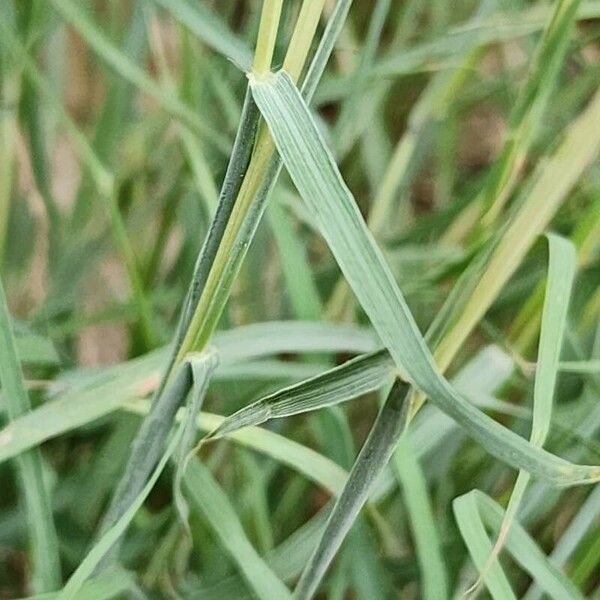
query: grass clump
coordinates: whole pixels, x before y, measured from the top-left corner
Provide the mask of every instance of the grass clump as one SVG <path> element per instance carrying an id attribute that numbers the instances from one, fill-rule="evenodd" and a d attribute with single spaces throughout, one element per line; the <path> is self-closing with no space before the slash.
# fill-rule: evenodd
<path id="1" fill-rule="evenodd" d="M 600 100 L 596 57 L 600 24 L 598 3 L 570 0 L 536 3 L 376 1 L 372 6 L 344 0 L 264 0 L 261 4 L 176 0 L 82 3 L 66 0 L 8 2 L 2 5 L 0 52 L 2 166 L 0 170 L 0 347 L 2 498 L 0 506 L 0 597 L 112 598 L 117 597 L 439 599 L 465 596 L 582 598 L 599 593 L 597 552 L 600 468 L 598 392 L 600 388 L 599 201 Z"/>

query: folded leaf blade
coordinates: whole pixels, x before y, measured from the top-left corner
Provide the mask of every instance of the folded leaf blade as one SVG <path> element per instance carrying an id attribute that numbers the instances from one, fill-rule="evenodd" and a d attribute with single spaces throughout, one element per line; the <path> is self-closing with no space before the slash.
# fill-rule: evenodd
<path id="1" fill-rule="evenodd" d="M 382 341 L 389 351 L 402 377 L 427 394 L 436 405 L 454 419 L 492 454 L 514 467 L 521 468 L 556 485 L 572 485 L 600 480 L 600 468 L 573 464 L 538 448 L 486 416 L 457 393 L 437 369 L 429 350 L 383 256 L 366 225 L 363 218 L 299 92 L 288 75 L 281 71 L 262 77 L 251 77 L 253 96 L 270 129 L 279 152 L 298 190 L 318 221 L 323 234 L 340 267 Z"/>

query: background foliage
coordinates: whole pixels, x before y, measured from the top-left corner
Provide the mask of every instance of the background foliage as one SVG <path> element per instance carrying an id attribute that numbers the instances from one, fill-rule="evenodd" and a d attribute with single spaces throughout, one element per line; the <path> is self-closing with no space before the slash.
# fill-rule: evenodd
<path id="1" fill-rule="evenodd" d="M 600 407 L 600 167 L 596 158 L 600 144 L 600 1 L 422 1 L 136 0 L 129 1 L 6 0 L 0 4 L 0 490 L 0 598 L 307 598 L 356 599 L 494 597 L 600 597 Z"/>

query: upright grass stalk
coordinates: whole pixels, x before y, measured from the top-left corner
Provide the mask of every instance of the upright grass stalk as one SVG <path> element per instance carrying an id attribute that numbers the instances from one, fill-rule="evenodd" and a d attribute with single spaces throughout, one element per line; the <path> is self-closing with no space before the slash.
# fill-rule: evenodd
<path id="1" fill-rule="evenodd" d="M 408 385 L 397 380 L 393 386 L 353 466 L 351 478 L 339 497 L 322 533 L 322 539 L 328 540 L 328 544 L 318 544 L 303 571 L 294 591 L 294 600 L 307 600 L 312 598 L 327 568 L 367 499 L 380 470 L 379 465 L 387 464 L 400 438 L 406 429 L 409 407 Z"/>
<path id="2" fill-rule="evenodd" d="M 251 210 L 251 204 L 264 205 L 264 200 L 260 202 L 254 200 L 260 195 L 266 200 L 279 168 L 271 163 L 276 149 L 267 129 L 263 127 L 259 129 L 254 151 L 220 245 L 207 278 L 206 284 L 177 355 L 176 362 L 180 361 L 187 352 L 194 349 L 200 349 L 207 343 L 215 328 L 222 311 L 235 275 L 255 230 L 255 226 L 249 228 L 249 237 L 238 242 L 243 227 L 247 224 L 247 216 Z M 304 66 L 322 11 L 324 0 L 313 2 L 306 0 L 302 6 L 284 61 L 291 71 L 290 75 L 297 81 Z M 272 24 L 265 18 L 259 31 L 268 37 L 272 35 Z M 255 225 L 257 225 L 263 211 L 256 211 Z M 267 3 L 264 7 L 276 11 L 277 7 Z M 264 69 L 265 58 L 261 56 L 259 66 Z M 266 41 L 256 47 L 272 47 Z M 257 76 L 263 76 L 265 72 L 259 72 Z M 239 243 L 238 250 L 233 248 Z"/>
<path id="3" fill-rule="evenodd" d="M 265 198 L 279 169 L 271 165 L 274 147 L 266 128 L 260 129 L 247 170 L 244 165 L 252 147 L 252 135 L 257 115 L 248 92 L 244 112 L 223 186 L 217 213 L 197 262 L 189 293 L 186 299 L 175 340 L 172 357 L 155 396 L 154 404 L 159 405 L 161 395 L 173 371 L 190 351 L 204 347 L 216 325 L 233 281 L 231 274 L 237 271 L 249 243 L 249 239 L 234 253 L 234 242 L 244 223 L 252 203 L 261 189 L 265 175 L 270 174 L 263 193 Z M 100 532 L 110 529 L 136 496 L 154 466 L 154 458 L 137 451 L 131 455 L 120 485 L 115 493 L 101 527 Z M 321 14 L 322 2 L 311 2 L 307 0 L 302 7 L 286 59 L 298 76 L 303 67 Z M 255 63 L 261 71 L 270 65 L 281 8 L 281 3 L 267 0 L 263 7 L 257 45 L 258 53 Z M 151 428 L 140 432 L 139 436 L 155 436 L 155 431 Z M 229 263 L 229 277 L 223 277 L 233 252 L 235 255 L 232 268 Z M 159 442 L 164 444 L 164 434 L 159 432 Z M 258 223 L 257 218 L 251 231 L 252 235 Z M 240 187 L 239 182 L 245 171 Z"/>
<path id="4" fill-rule="evenodd" d="M 262 9 L 260 26 L 257 39 L 253 68 L 253 72 L 261 74 L 269 72 L 273 56 L 281 14 L 283 0 L 265 0 Z"/>

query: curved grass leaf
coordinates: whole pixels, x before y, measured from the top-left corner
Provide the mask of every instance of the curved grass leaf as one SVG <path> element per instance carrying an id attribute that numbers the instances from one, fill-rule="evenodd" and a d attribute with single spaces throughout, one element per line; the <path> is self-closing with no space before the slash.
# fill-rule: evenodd
<path id="1" fill-rule="evenodd" d="M 323 407 L 351 400 L 361 395 L 384 387 L 391 379 L 395 371 L 393 363 L 387 351 L 383 350 L 358 357 L 324 372 L 322 366 L 316 365 L 321 370 L 318 374 L 260 399 L 226 418 L 220 426 L 206 437 L 205 442 L 250 425 L 258 425 L 269 420 L 316 410 Z M 483 408 L 504 414 L 525 418 L 531 415 L 529 410 L 497 399 L 490 394 L 508 378 L 513 369 L 512 360 L 495 346 L 488 346 L 459 372 L 452 384 L 475 404 Z M 434 409 L 425 411 L 422 418 L 417 419 L 410 432 L 420 456 L 440 444 L 458 425 L 445 414 Z M 252 366 L 251 362 L 231 368 L 234 373 L 247 373 L 246 365 Z M 263 368 L 264 360 L 256 366 Z M 219 374 L 223 378 L 223 368 Z"/>
<path id="2" fill-rule="evenodd" d="M 325 238 L 358 299 L 384 344 L 388 349 L 403 377 L 425 393 L 441 409 L 457 421 L 466 431 L 492 454 L 516 468 L 521 468 L 556 485 L 572 485 L 600 480 L 600 468 L 572 464 L 549 453 L 534 447 L 522 438 L 481 413 L 452 388 L 436 367 L 433 358 L 383 257 L 364 221 L 300 94 L 287 74 L 281 71 L 274 75 L 250 79 L 256 103 L 268 124 L 282 158 L 296 186 L 318 220 Z"/>
<path id="3" fill-rule="evenodd" d="M 505 513 L 496 502 L 480 491 L 475 490 L 454 500 L 453 507 L 457 523 L 474 562 L 478 569 L 482 569 L 492 548 L 486 532 L 486 526 L 498 533 Z M 507 536 L 506 547 L 512 556 L 531 576 L 550 597 L 560 599 L 583 600 L 583 596 L 579 591 L 548 559 L 528 534 L 518 523 L 514 523 Z M 510 599 L 516 597 L 500 565 L 496 561 L 486 577 L 486 583 L 494 598 Z"/>
<path id="4" fill-rule="evenodd" d="M 549 561 L 558 568 L 563 567 L 582 540 L 588 534 L 594 523 L 600 514 L 600 486 L 596 486 L 562 534 L 560 539 L 549 556 Z M 533 584 L 523 597 L 523 600 L 540 600 L 543 595 L 543 591 L 538 584 Z"/>
<path id="5" fill-rule="evenodd" d="M 574 278 L 576 262 L 575 249 L 571 242 L 554 234 L 548 234 L 549 250 L 549 266 L 538 355 L 538 363 L 535 381 L 532 425 L 530 442 L 533 446 L 540 447 L 544 444 L 550 430 L 552 418 L 552 406 L 558 371 L 559 361 L 567 319 L 568 305 Z M 517 512 L 530 479 L 529 472 L 520 470 L 513 490 L 511 494 L 497 541 L 480 575 L 480 580 L 487 581 L 487 574 L 501 550 Z"/>

